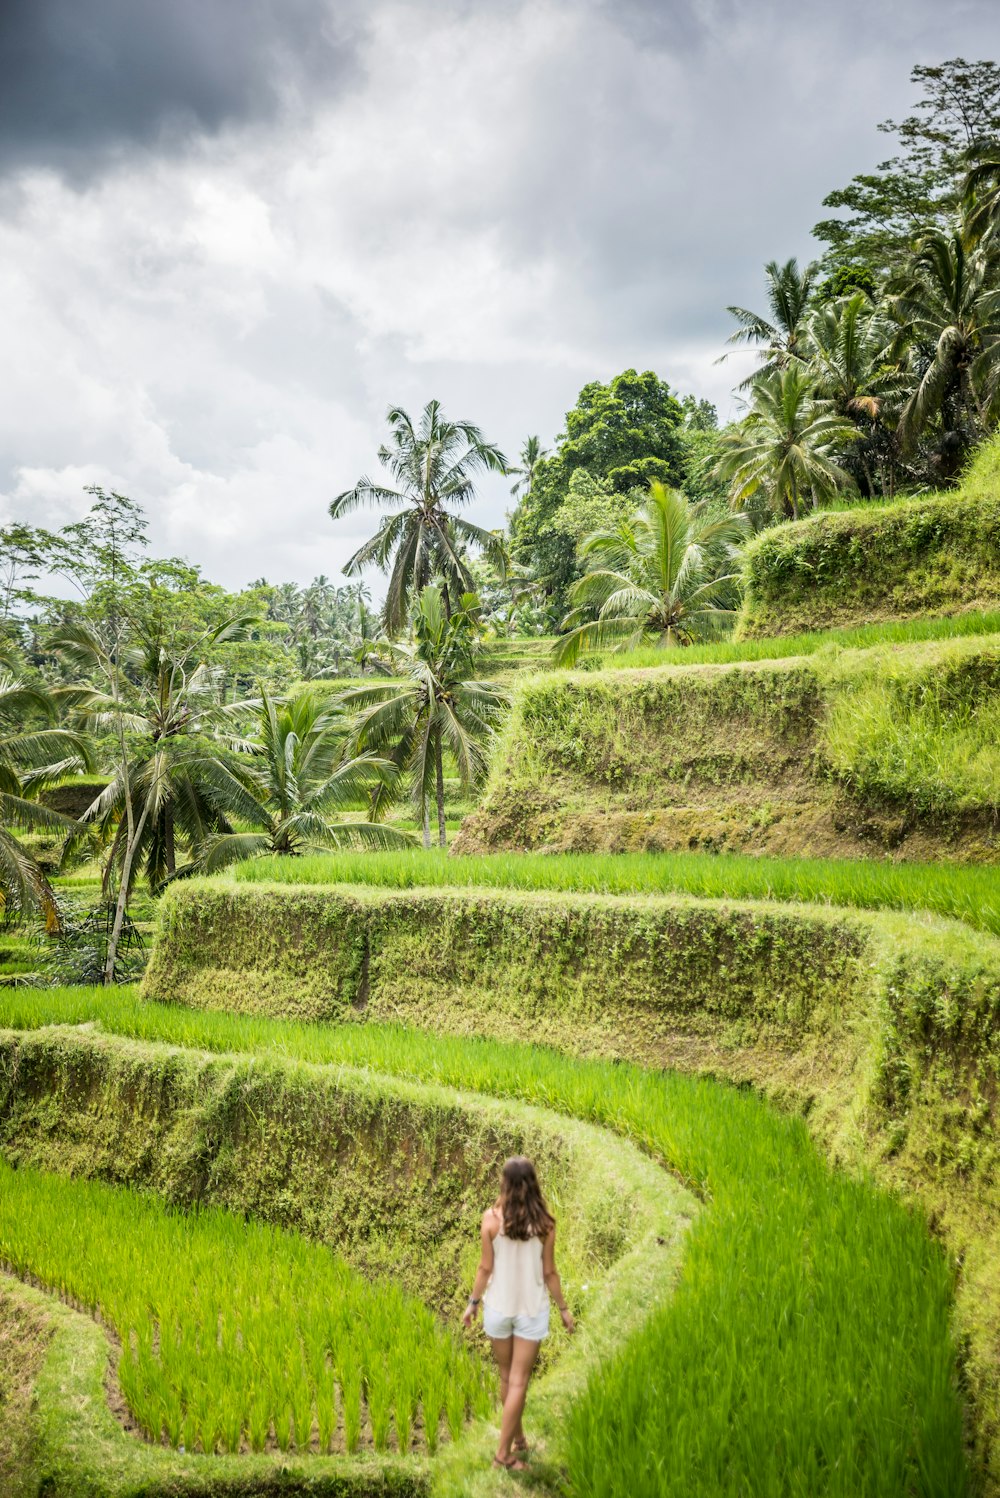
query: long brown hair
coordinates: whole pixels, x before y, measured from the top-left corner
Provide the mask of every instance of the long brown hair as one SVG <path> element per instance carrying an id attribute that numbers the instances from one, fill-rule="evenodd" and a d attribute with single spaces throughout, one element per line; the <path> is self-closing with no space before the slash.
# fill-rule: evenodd
<path id="1" fill-rule="evenodd" d="M 504 1235 L 510 1239 L 523 1241 L 533 1237 L 545 1238 L 555 1225 L 555 1220 L 546 1206 L 532 1161 L 524 1157 L 511 1157 L 504 1165 L 501 1184 L 500 1205 Z"/>

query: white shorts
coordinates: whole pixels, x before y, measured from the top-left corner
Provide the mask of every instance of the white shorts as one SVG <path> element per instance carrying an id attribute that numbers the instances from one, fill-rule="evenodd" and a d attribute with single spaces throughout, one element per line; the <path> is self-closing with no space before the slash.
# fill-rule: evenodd
<path id="1" fill-rule="evenodd" d="M 485 1333 L 490 1338 L 504 1340 L 514 1335 L 528 1341 L 539 1342 L 547 1336 L 549 1331 L 549 1303 L 545 1304 L 541 1311 L 533 1317 L 525 1315 L 505 1316 L 498 1313 L 484 1303 L 483 1308 L 483 1325 Z"/>

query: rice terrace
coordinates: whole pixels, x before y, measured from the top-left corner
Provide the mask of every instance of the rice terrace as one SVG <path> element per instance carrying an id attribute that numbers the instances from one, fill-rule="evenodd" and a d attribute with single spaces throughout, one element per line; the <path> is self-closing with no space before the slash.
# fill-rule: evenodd
<path id="1" fill-rule="evenodd" d="M 89 40 L 48 0 L 0 24 L 0 69 L 30 82 L 0 114 L 13 143 L 0 261 L 24 276 L 54 392 L 90 291 L 46 303 L 33 259 L 71 276 L 55 231 L 72 193 L 73 266 L 97 275 L 126 368 L 139 328 L 153 366 L 140 398 L 113 368 L 51 418 L 52 461 L 13 386 L 10 487 L 0 495 L 0 1498 L 485 1498 L 519 1489 L 550 1498 L 1000 1498 L 1000 65 L 953 56 L 890 83 L 892 158 L 827 195 L 811 258 L 766 264 L 760 311 L 727 307 L 728 371 L 710 340 L 692 342 L 690 394 L 637 367 L 583 384 L 557 435 L 503 448 L 485 433 L 571 401 L 586 352 L 582 290 L 559 322 L 559 276 L 505 250 L 500 204 L 487 264 L 503 336 L 462 282 L 478 252 L 431 202 L 407 246 L 407 296 L 374 305 L 364 274 L 387 250 L 366 216 L 366 193 L 410 201 L 369 93 L 394 116 L 423 60 L 467 134 L 425 154 L 445 193 L 451 161 L 479 161 L 491 74 L 459 76 L 458 56 L 505 56 L 511 80 L 554 47 L 575 87 L 629 58 L 628 86 L 688 44 L 594 6 L 507 17 L 383 14 L 351 21 L 321 0 L 287 8 L 137 8 L 111 3 Z M 639 365 L 664 360 L 688 313 L 654 297 L 632 314 L 621 288 L 650 274 L 631 250 L 607 296 Z M 731 40 L 708 28 L 688 63 L 722 88 L 738 77 Z M 555 318 L 536 346 L 516 317 L 538 271 Z M 350 392 L 312 361 L 349 327 Z M 875 15 L 871 56 L 889 79 L 904 37 Z M 298 215 L 328 196 L 360 240 Z M 523 126 L 544 162 L 555 125 L 526 112 Z M 440 259 L 461 327 L 435 319 Z M 417 138 L 440 104 L 421 90 L 407 119 Z M 632 149 L 602 92 L 612 159 Z M 974 2 L 960 21 L 970 49 L 988 14 Z M 233 440 L 243 468 L 205 454 Z M 461 419 L 468 387 L 489 421 Z M 621 235 L 620 205 L 592 243 Z M 50 85 L 65 109 L 36 113 Z M 928 8 L 926 38 L 951 35 Z"/>

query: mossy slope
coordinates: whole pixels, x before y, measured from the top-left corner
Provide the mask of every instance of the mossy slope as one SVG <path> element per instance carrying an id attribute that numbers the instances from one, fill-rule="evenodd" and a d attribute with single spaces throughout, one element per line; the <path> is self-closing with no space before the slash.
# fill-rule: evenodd
<path id="1" fill-rule="evenodd" d="M 814 1133 L 834 1159 L 866 1166 L 926 1206 L 964 1262 L 959 1307 L 969 1340 L 970 1372 L 990 1433 L 1000 1428 L 1000 1370 L 995 1350 L 1000 1336 L 1000 1152 L 997 1141 L 1000 1059 L 1000 942 L 955 923 L 910 915 L 653 897 L 609 897 L 452 890 L 391 892 L 273 886 L 231 887 L 208 881 L 176 888 L 145 982 L 147 996 L 280 1015 L 286 988 L 302 984 L 301 942 L 312 944 L 317 929 L 351 931 L 351 943 L 329 945 L 324 964 L 313 945 L 314 987 L 296 1000 L 329 1017 L 400 1021 L 432 1030 L 546 1042 L 568 1051 L 713 1072 L 758 1085 L 780 1102 L 804 1111 Z M 285 933 L 287 974 L 257 965 L 256 947 L 279 943 Z"/>
<path id="2" fill-rule="evenodd" d="M 960 488 L 953 492 L 821 514 L 764 532 L 746 548 L 745 597 L 737 633 L 748 639 L 815 629 L 994 607 L 1000 599 L 1000 438 L 995 438 L 979 449 Z"/>
<path id="3" fill-rule="evenodd" d="M 985 637 L 863 650 L 828 650 L 808 657 L 719 666 L 686 666 L 536 676 L 520 686 L 479 810 L 466 819 L 453 849 L 466 853 L 516 849 L 612 852 L 695 848 L 794 855 L 975 858 L 991 861 L 1000 856 L 1000 638 Z"/>
<path id="4" fill-rule="evenodd" d="M 502 1158 L 526 1150 L 538 1160 L 563 1227 L 561 1257 L 569 1282 L 589 1286 L 588 1311 L 614 1327 L 615 1346 L 671 1288 L 693 1201 L 673 1180 L 626 1144 L 601 1130 L 534 1108 L 351 1071 L 233 1057 L 213 1057 L 68 1028 L 0 1033 L 0 1144 L 7 1159 L 144 1187 L 184 1206 L 211 1202 L 267 1219 L 334 1245 L 368 1272 L 392 1272 L 451 1316 L 459 1313 L 478 1253 L 474 1223 L 493 1192 Z M 103 1386 L 108 1344 L 91 1322 L 26 1290 L 8 1281 L 5 1294 L 42 1312 L 54 1339 L 37 1383 L 40 1418 L 30 1432 L 34 1454 L 25 1494 L 82 1495 L 297 1492 L 374 1494 L 425 1492 L 433 1465 L 419 1459 L 286 1459 L 181 1457 L 127 1437 L 108 1412 Z M 566 1340 L 556 1336 L 546 1359 L 555 1402 L 582 1386 L 589 1351 L 586 1340 L 558 1356 Z M 553 1416 L 545 1430 L 557 1438 Z"/>

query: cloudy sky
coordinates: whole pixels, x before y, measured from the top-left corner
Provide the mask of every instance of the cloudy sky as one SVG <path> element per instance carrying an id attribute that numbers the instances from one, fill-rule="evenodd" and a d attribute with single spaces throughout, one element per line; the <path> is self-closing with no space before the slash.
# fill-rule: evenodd
<path id="1" fill-rule="evenodd" d="M 402 0 L 0 0 L 0 267 L 4 352 L 0 367 L 0 518 L 56 526 L 81 516 L 86 482 L 124 490 L 149 510 L 155 550 L 196 559 L 210 577 L 234 588 L 263 573 L 276 581 L 336 573 L 374 522 L 364 513 L 333 525 L 326 503 L 373 466 L 390 401 L 415 410 L 433 396 L 513 454 L 531 431 L 551 441 L 582 384 L 631 366 L 654 369 L 679 390 L 714 399 L 725 416 L 740 365 L 714 363 L 730 328 L 725 304 L 759 305 L 763 261 L 812 254 L 823 194 L 887 154 L 877 121 L 908 112 L 912 63 L 1000 56 L 997 0 L 839 0 Z M 484 485 L 476 520 L 501 524 L 507 484 Z"/>

